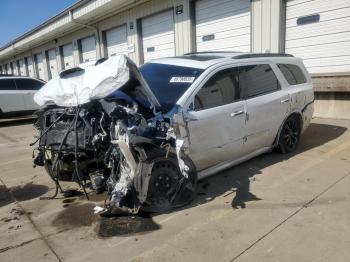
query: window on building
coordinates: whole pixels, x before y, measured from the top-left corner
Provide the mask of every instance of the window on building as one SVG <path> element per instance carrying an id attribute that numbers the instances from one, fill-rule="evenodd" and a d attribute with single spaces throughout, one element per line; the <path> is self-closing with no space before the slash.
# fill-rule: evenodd
<path id="1" fill-rule="evenodd" d="M 195 97 L 194 105 L 196 111 L 212 108 L 220 106 L 234 102 L 240 100 L 239 75 L 239 68 L 229 68 L 221 71 L 215 74 L 200 90 Z"/>
<path id="2" fill-rule="evenodd" d="M 241 67 L 239 78 L 239 83 L 242 90 L 244 90 L 246 98 L 249 98 L 265 94 L 276 91 L 280 89 L 280 85 L 273 71 L 269 65 L 265 64 L 261 64 L 257 65 L 254 65 Z"/>
<path id="3" fill-rule="evenodd" d="M 306 78 L 302 71 L 297 65 L 289 64 L 278 64 L 278 66 L 288 83 L 289 84 L 291 85 L 295 85 L 305 83 L 307 82 Z"/>

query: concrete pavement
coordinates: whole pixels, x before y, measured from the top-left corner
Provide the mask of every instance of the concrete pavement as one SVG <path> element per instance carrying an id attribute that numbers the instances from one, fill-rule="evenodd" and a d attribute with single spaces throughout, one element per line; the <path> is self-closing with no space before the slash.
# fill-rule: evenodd
<path id="1" fill-rule="evenodd" d="M 35 132 L 31 124 L 7 125 L 0 128 L 0 261 L 204 261 L 350 261 L 350 121 L 342 120 L 314 119 L 312 125 L 303 136 L 297 152 L 291 155 L 281 155 L 277 153 L 266 154 L 203 181 L 199 185 L 198 196 L 190 206 L 165 214 L 159 214 L 148 217 L 130 217 L 113 220 L 103 220 L 92 214 L 93 207 L 103 199 L 99 196 L 93 196 L 93 201 L 88 202 L 82 196 L 70 199 L 40 200 L 40 197 L 52 195 L 54 187 L 42 168 L 31 168 L 31 149 L 29 145 Z M 242 190 L 249 191 L 250 201 L 243 203 L 236 198 Z M 97 232 L 103 232 L 113 236 L 103 238 Z M 70 188 L 76 185 L 64 184 Z"/>

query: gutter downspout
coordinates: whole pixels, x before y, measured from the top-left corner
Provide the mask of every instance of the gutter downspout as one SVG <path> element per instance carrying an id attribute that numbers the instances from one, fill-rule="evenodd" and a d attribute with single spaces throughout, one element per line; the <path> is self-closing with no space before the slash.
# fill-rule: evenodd
<path id="1" fill-rule="evenodd" d="M 101 45 L 101 41 L 99 32 L 99 28 L 96 26 L 89 25 L 79 22 L 73 18 L 73 15 L 72 10 L 69 10 L 69 12 L 70 20 L 74 23 L 83 26 L 87 28 L 93 29 L 95 32 L 96 37 L 97 35 L 97 45 L 98 43 L 97 55 L 98 59 L 100 59 L 102 55 Z"/>

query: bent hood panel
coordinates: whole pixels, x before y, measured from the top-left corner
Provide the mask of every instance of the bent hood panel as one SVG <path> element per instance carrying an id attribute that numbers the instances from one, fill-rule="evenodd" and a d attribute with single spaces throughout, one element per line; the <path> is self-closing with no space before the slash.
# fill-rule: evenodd
<path id="1" fill-rule="evenodd" d="M 98 64 L 83 64 L 75 71 L 71 69 L 63 72 L 57 77 L 52 79 L 39 90 L 34 96 L 34 100 L 38 105 L 43 106 L 50 103 L 65 107 L 75 106 L 87 103 L 93 100 L 104 98 L 125 85 L 130 79 L 135 78 L 140 84 L 140 88 L 143 94 L 154 107 L 159 107 L 159 103 L 139 71 L 137 67 L 129 58 L 124 55 L 119 56 L 115 56 L 107 59 L 103 62 Z"/>

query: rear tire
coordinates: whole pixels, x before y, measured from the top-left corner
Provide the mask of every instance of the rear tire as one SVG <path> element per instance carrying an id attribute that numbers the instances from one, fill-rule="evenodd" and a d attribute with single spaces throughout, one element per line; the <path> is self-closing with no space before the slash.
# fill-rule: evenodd
<path id="1" fill-rule="evenodd" d="M 278 146 L 279 149 L 282 154 L 287 154 L 292 152 L 295 151 L 299 143 L 301 130 L 301 125 L 300 118 L 296 115 L 291 115 L 285 122 L 283 126 L 279 137 Z"/>

